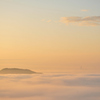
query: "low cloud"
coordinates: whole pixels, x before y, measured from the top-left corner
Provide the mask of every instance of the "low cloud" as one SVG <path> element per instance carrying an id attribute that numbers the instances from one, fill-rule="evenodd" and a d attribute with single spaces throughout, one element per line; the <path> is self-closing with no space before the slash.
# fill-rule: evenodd
<path id="1" fill-rule="evenodd" d="M 67 25 L 72 24 L 80 26 L 99 26 L 100 24 L 100 16 L 89 16 L 87 17 L 62 17 L 60 21 L 61 22 L 66 24 Z"/>
<path id="2" fill-rule="evenodd" d="M 100 98 L 100 74 L 80 74 L 82 75 L 71 74 L 61 73 L 63 74 L 58 73 L 56 74 L 53 73 L 49 74 L 45 74 L 37 75 L 39 74 L 29 75 L 14 75 L 0 76 L 1 77 L 0 82 L 0 100 L 99 100 Z M 14 80 L 16 80 L 15 81 L 11 81 Z M 16 81 L 17 80 L 17 83 Z"/>

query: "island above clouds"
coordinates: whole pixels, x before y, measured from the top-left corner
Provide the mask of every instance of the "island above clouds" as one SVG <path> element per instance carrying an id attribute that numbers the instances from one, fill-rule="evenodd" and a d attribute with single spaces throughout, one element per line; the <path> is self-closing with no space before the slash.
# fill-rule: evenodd
<path id="1" fill-rule="evenodd" d="M 40 74 L 42 73 L 32 71 L 28 69 L 24 69 L 14 68 L 5 68 L 1 70 L 0 69 L 0 74 Z"/>

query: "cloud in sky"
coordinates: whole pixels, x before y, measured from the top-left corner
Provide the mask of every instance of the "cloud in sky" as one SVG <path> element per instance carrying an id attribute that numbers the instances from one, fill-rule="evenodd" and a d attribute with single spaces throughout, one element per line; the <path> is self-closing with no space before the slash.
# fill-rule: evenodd
<path id="1" fill-rule="evenodd" d="M 52 21 L 50 20 L 46 21 L 49 23 Z"/>
<path id="2" fill-rule="evenodd" d="M 53 20 L 47 20 L 43 19 L 40 21 L 49 23 Z"/>
<path id="3" fill-rule="evenodd" d="M 87 9 L 82 9 L 81 11 L 85 12 L 89 11 Z"/>
<path id="4" fill-rule="evenodd" d="M 79 17 L 75 16 L 77 17 L 74 16 L 72 17 L 62 17 L 60 21 L 61 22 L 66 24 L 67 25 L 71 24 L 69 23 L 81 26 L 96 26 L 100 25 L 100 16 L 93 16 L 83 17 Z"/>
<path id="5" fill-rule="evenodd" d="M 34 75 L 14 75 L 0 76 L 1 77 L 0 82 L 0 100 L 99 100 L 100 98 L 100 74 L 88 74 L 83 75 L 65 74 L 53 74 L 54 73 L 50 74 Z M 13 81 L 13 80 L 17 80 L 18 81 Z"/>

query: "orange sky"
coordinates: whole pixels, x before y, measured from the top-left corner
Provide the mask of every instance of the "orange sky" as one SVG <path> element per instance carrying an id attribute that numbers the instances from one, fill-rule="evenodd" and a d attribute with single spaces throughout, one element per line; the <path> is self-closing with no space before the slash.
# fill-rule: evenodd
<path id="1" fill-rule="evenodd" d="M 1 0 L 0 3 L 0 7 L 1 11 L 0 16 L 0 68 L 9 67 L 30 68 L 30 69 L 42 71 L 52 71 L 50 72 L 58 71 L 67 72 L 72 69 L 72 72 L 82 70 L 84 73 L 84 69 L 87 72 L 94 72 L 92 71 L 98 72 L 100 69 L 100 25 L 99 27 L 100 21 L 100 13 L 97 9 L 99 6 L 97 1 L 89 3 L 88 1 L 75 2 L 75 1 L 70 2 L 69 0 L 66 1 L 64 0 L 62 2 L 59 0 L 57 2 L 53 1 L 48 1 L 44 0 L 43 2 L 39 1 L 35 1 L 29 0 L 31 1 L 24 0 L 18 1 L 20 0 Z M 80 6 L 77 5 L 80 3 Z"/>

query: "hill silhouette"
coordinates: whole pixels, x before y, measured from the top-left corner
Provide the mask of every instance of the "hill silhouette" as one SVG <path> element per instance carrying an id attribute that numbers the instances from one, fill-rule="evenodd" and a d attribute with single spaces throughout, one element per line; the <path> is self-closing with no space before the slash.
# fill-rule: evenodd
<path id="1" fill-rule="evenodd" d="M 14 68 L 5 68 L 1 70 L 0 69 L 0 74 L 37 74 L 37 72 L 32 71 L 28 69 L 24 69 Z"/>

